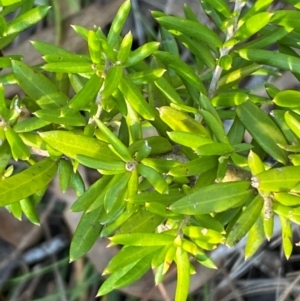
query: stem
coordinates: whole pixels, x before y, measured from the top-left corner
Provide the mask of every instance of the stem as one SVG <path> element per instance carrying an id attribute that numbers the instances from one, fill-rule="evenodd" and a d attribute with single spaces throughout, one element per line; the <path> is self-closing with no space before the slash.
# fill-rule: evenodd
<path id="1" fill-rule="evenodd" d="M 233 37 L 236 32 L 238 28 L 238 22 L 241 11 L 246 2 L 240 0 L 236 0 L 234 10 L 232 14 L 233 18 L 232 19 L 232 24 L 227 28 L 227 32 L 225 40 L 225 42 L 229 40 Z M 222 70 L 222 68 L 218 65 L 217 65 L 214 70 L 211 82 L 208 93 L 208 97 L 211 98 L 214 96 L 216 91 L 218 82 L 221 76 Z M 229 46 L 231 47 L 224 47 L 220 48 L 220 55 L 219 59 L 222 59 L 221 58 L 229 53 L 233 46 Z"/>

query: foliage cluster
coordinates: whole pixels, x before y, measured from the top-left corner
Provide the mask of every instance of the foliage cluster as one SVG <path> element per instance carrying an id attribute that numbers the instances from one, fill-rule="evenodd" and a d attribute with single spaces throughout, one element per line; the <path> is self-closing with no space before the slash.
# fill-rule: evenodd
<path id="1" fill-rule="evenodd" d="M 197 262 L 210 268 L 217 268 L 207 253 L 223 243 L 232 248 L 248 233 L 245 252 L 246 258 L 254 254 L 265 238 L 270 239 L 273 232 L 274 214 L 279 216 L 282 227 L 283 248 L 287 258 L 292 252 L 292 223 L 300 224 L 300 92 L 295 90 L 281 90 L 267 82 L 263 82 L 264 96 L 255 94 L 252 90 L 240 87 L 244 78 L 279 76 L 281 71 L 291 72 L 299 81 L 300 77 L 300 22 L 299 2 L 291 0 L 284 1 L 294 6 L 292 10 L 267 11 L 273 0 L 242 1 L 235 0 L 232 6 L 225 0 L 200 0 L 203 8 L 215 25 L 215 31 L 200 23 L 190 7 L 184 6 L 184 17 L 176 17 L 153 10 L 152 14 L 160 27 L 160 42 L 148 42 L 132 51 L 133 36 L 130 31 L 122 39 L 120 35 L 130 10 L 130 1 L 126 0 L 120 8 L 106 36 L 100 28 L 88 29 L 78 26 L 73 26 L 78 35 L 85 39 L 89 49 L 89 54 L 77 54 L 47 43 L 34 41 L 33 46 L 43 57 L 44 63 L 37 66 L 30 66 L 23 62 L 21 55 L 0 57 L 0 68 L 11 68 L 11 72 L 0 77 L 0 206 L 4 206 L 18 219 L 24 214 L 35 224 L 40 224 L 36 209 L 52 179 L 58 174 L 61 191 L 73 188 L 78 197 L 71 210 L 83 214 L 70 246 L 70 259 L 75 260 L 84 255 L 99 237 L 109 237 L 110 245 L 123 245 L 120 251 L 109 263 L 103 274 L 110 274 L 99 290 L 98 295 L 104 295 L 114 289 L 129 285 L 150 269 L 155 270 L 155 284 L 161 283 L 173 261 L 177 267 L 177 279 L 176 300 L 186 300 L 190 277 Z M 41 20 L 47 13 L 50 7 L 34 6 L 33 0 L 0 0 L 0 49 L 4 48 L 23 30 Z M 86 188 L 78 171 L 79 164 L 98 171 L 99 177 L 90 187 Z M 5 99 L 5 85 L 18 84 L 25 94 L 11 99 Z M 189 49 L 191 55 L 189 65 L 180 59 L 181 48 Z M 14 161 L 23 161 L 24 170 L 14 171 Z M 11 22 L 6 18 L 12 12 L 19 12 Z M 247 130 L 253 139 L 243 140 Z M 230 121 L 230 129 L 225 128 L 224 121 Z"/>

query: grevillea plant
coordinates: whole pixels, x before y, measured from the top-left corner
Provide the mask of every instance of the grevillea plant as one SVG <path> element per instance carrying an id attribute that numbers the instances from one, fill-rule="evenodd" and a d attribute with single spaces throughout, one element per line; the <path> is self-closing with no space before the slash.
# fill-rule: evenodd
<path id="1" fill-rule="evenodd" d="M 281 90 L 267 81 L 288 71 L 300 80 L 300 21 L 299 1 L 285 0 L 294 7 L 289 10 L 269 11 L 272 0 L 243 1 L 201 0 L 201 4 L 213 23 L 214 30 L 200 23 L 190 7 L 184 6 L 184 17 L 176 17 L 153 10 L 152 15 L 158 24 L 160 33 L 158 41 L 148 42 L 132 51 L 133 36 L 130 32 L 121 38 L 121 32 L 132 5 L 129 0 L 123 2 L 106 36 L 100 28 L 88 29 L 78 26 L 72 27 L 88 44 L 88 53 L 78 54 L 44 42 L 34 41 L 32 46 L 43 56 L 44 64 L 29 67 L 18 55 L 0 58 L 0 68 L 11 68 L 11 72 L 1 76 L 0 97 L 0 204 L 18 218 L 24 213 L 33 223 L 39 224 L 36 208 L 52 179 L 57 175 L 62 192 L 73 187 L 78 197 L 70 210 L 83 213 L 71 243 L 70 252 L 71 261 L 78 259 L 88 251 L 99 237 L 108 237 L 111 245 L 121 245 L 120 250 L 107 265 L 104 274 L 110 275 L 99 289 L 99 296 L 134 282 L 150 269 L 154 271 L 156 284 L 161 283 L 173 261 L 177 268 L 176 300 L 186 300 L 188 294 L 190 275 L 198 263 L 210 268 L 217 268 L 207 253 L 222 244 L 232 247 L 247 235 L 245 253 L 246 259 L 254 254 L 264 240 L 272 238 L 274 218 L 279 217 L 282 227 L 282 238 L 284 253 L 288 259 L 292 251 L 292 223 L 300 224 L 300 92 L 296 90 Z M 19 32 L 43 18 L 49 8 L 42 6 L 32 8 L 34 1 L 0 0 L 0 49 L 9 44 Z M 77 169 L 81 165 L 98 172 L 98 179 L 86 188 Z M 266 92 L 258 95 L 254 90 L 241 85 L 242 80 L 256 77 L 263 78 L 261 86 Z M 5 98 L 5 85 L 18 84 L 25 94 L 11 99 Z M 189 63 L 184 62 L 179 55 L 183 48 L 190 52 Z M 23 171 L 13 171 L 14 161 L 22 161 Z M 6 15 L 17 11 L 15 19 L 7 22 Z"/>

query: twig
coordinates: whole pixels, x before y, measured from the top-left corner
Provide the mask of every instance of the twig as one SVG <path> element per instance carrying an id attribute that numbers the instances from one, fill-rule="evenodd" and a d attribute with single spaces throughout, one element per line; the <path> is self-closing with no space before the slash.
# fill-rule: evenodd
<path id="1" fill-rule="evenodd" d="M 232 14 L 233 16 L 232 25 L 228 26 L 227 33 L 225 40 L 225 42 L 231 39 L 234 35 L 237 30 L 238 26 L 238 22 L 241 11 L 246 2 L 240 0 L 236 0 L 234 10 Z M 209 98 L 213 97 L 216 91 L 218 82 L 220 78 L 222 72 L 222 68 L 218 65 L 217 65 L 214 70 L 208 93 Z M 222 47 L 220 50 L 220 60 L 223 56 L 227 55 L 232 48 L 232 46 L 230 47 Z"/>

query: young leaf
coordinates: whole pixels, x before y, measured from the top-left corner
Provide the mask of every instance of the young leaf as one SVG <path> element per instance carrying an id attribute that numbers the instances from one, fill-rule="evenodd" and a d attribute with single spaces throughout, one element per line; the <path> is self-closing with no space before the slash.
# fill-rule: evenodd
<path id="1" fill-rule="evenodd" d="M 235 207 L 240 206 L 246 202 L 248 197 L 253 195 L 253 191 L 249 190 L 248 189 L 251 184 L 247 181 L 240 181 L 238 182 L 232 182 L 216 184 L 204 187 L 186 196 L 172 204 L 172 205 L 168 208 L 176 213 L 191 215 L 202 214 L 225 211 L 229 209 Z"/>
<path id="2" fill-rule="evenodd" d="M 162 194 L 167 194 L 169 190 L 168 184 L 167 183 L 163 177 L 162 175 L 157 172 L 152 168 L 148 166 L 141 164 L 139 164 L 137 168 L 138 171 L 140 175 L 141 175 L 149 181 L 153 186 L 156 191 Z"/>
<path id="3" fill-rule="evenodd" d="M 278 93 L 277 93 L 273 100 L 273 102 L 277 105 L 282 107 L 295 108 L 300 108 L 300 92 L 293 90 L 285 90 Z"/>
<path id="4" fill-rule="evenodd" d="M 135 65 L 142 61 L 146 58 L 153 54 L 159 48 L 160 44 L 159 42 L 150 42 L 141 46 L 132 52 L 131 53 L 128 58 L 122 65 L 125 67 L 130 67 Z"/>
<path id="5" fill-rule="evenodd" d="M 188 253 L 184 250 L 182 248 L 178 247 L 176 250 L 176 254 L 175 259 L 177 267 L 177 283 L 176 290 L 175 301 L 179 301 L 186 300 L 188 296 L 190 281 L 190 264 L 188 256 Z"/>
<path id="6" fill-rule="evenodd" d="M 74 261 L 79 258 L 86 254 L 87 251 L 92 247 L 99 236 L 102 228 L 102 226 L 99 221 L 99 218 L 101 214 L 101 210 L 96 210 L 91 212 L 85 213 L 82 216 L 73 236 L 70 248 L 70 262 Z"/>
<path id="7" fill-rule="evenodd" d="M 120 7 L 113 21 L 107 36 L 107 40 L 110 46 L 114 47 L 117 41 L 125 23 L 131 7 L 131 2 L 128 0 L 126 0 Z"/>
<path id="8" fill-rule="evenodd" d="M 0 182 L 0 206 L 4 206 L 21 200 L 33 194 L 48 185 L 53 178 L 56 172 L 57 168 L 57 163 L 48 158 L 46 158 L 23 171 L 6 179 L 2 179 Z"/>
<path id="9" fill-rule="evenodd" d="M 122 63 L 126 61 L 128 58 L 130 53 L 133 40 L 133 37 L 131 32 L 128 32 L 124 37 L 122 41 L 118 52 L 117 59 L 119 61 Z"/>

